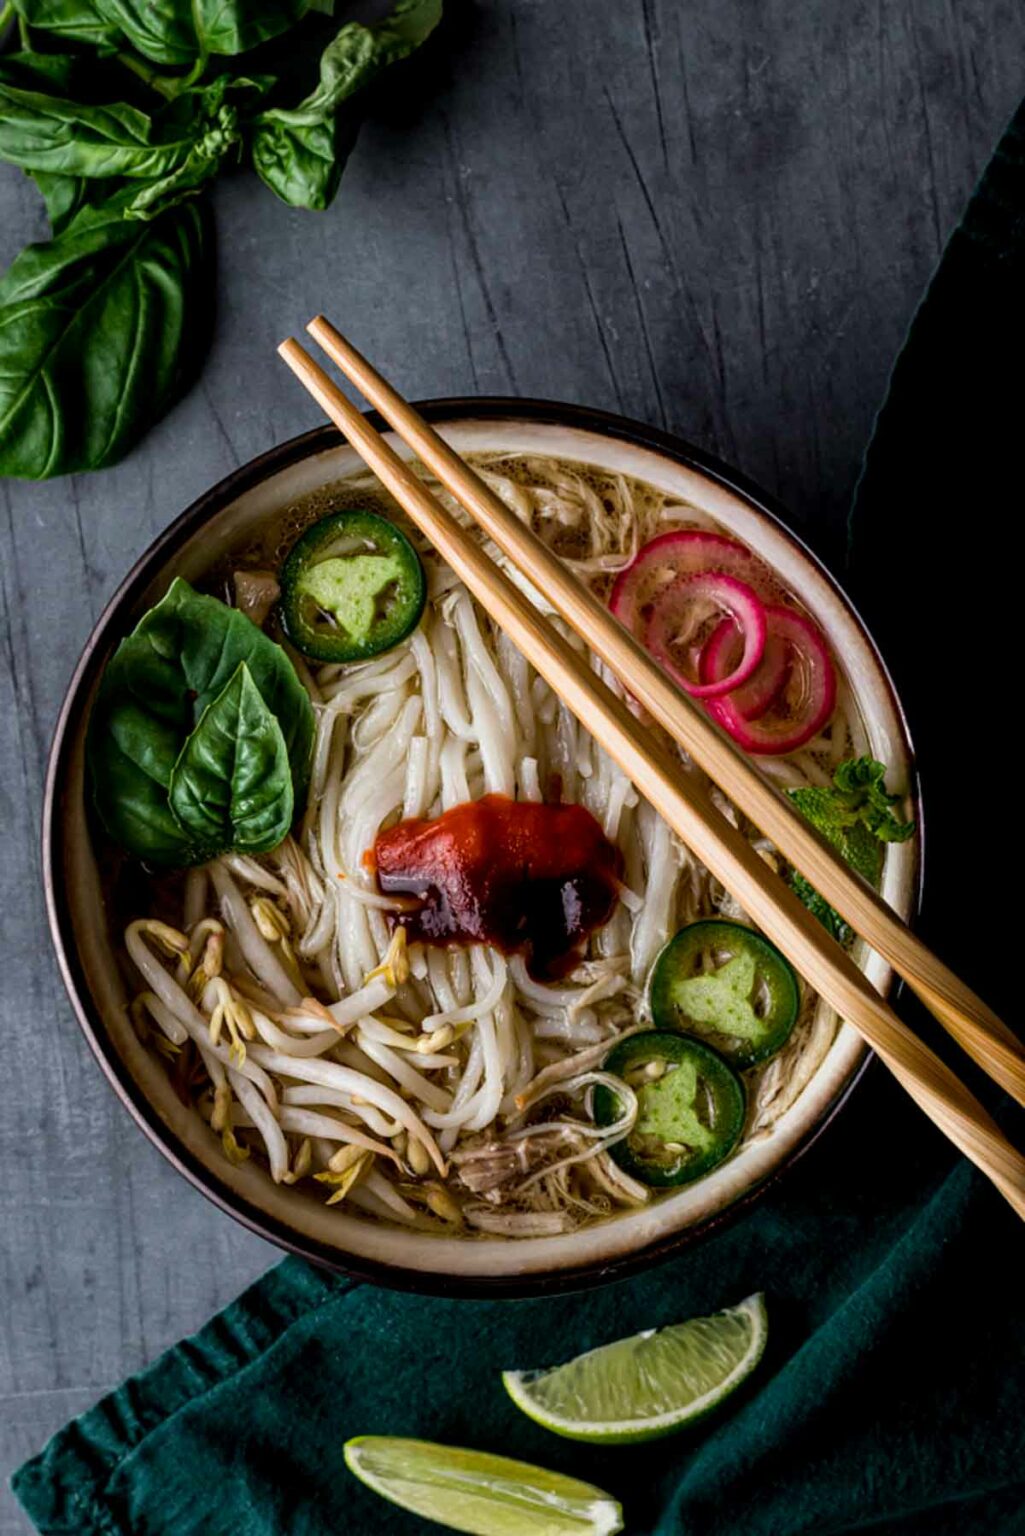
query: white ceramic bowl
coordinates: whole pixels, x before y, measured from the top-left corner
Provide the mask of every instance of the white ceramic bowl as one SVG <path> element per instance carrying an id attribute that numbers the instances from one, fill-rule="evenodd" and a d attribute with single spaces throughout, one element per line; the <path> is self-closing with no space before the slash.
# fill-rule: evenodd
<path id="1" fill-rule="evenodd" d="M 105 1072 L 140 1125 L 176 1166 L 219 1205 L 266 1237 L 313 1259 L 385 1283 L 429 1291 L 526 1294 L 606 1279 L 675 1249 L 760 1190 L 806 1147 L 851 1090 L 867 1052 L 850 1025 L 841 1026 L 813 1077 L 771 1130 L 701 1181 L 638 1209 L 570 1234 L 522 1240 L 435 1237 L 360 1219 L 299 1188 L 276 1187 L 256 1163 L 230 1167 L 210 1130 L 179 1102 L 159 1059 L 139 1043 L 128 1019 L 126 982 L 117 959 L 121 927 L 110 914 L 92 840 L 84 783 L 83 732 L 96 683 L 114 647 L 177 574 L 199 583 L 214 564 L 249 541 L 251 531 L 269 516 L 353 473 L 359 462 L 333 431 L 325 428 L 283 445 L 230 476 L 186 511 L 144 555 L 102 615 L 69 686 L 51 756 L 45 804 L 44 865 L 50 923 L 62 972 L 80 1021 Z M 576 460 L 638 477 L 701 509 L 764 557 L 820 624 L 848 676 L 867 728 L 872 752 L 915 792 L 913 762 L 904 722 L 887 673 L 863 625 L 835 581 L 769 509 L 761 493 L 679 440 L 615 417 L 562 405 L 505 400 L 436 401 L 423 409 L 460 451 L 526 452 Z M 917 847 L 910 843 L 888 847 L 882 895 L 905 918 L 916 904 Z M 887 965 L 869 955 L 864 969 L 881 990 L 891 983 Z"/>

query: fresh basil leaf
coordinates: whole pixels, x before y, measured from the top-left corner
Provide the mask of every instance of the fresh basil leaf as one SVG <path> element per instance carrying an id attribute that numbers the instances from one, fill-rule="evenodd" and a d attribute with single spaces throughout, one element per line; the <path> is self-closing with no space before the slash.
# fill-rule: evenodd
<path id="1" fill-rule="evenodd" d="M 146 57 L 164 65 L 187 66 L 208 55 L 238 55 L 294 27 L 309 8 L 309 0 L 96 0 L 97 8 L 108 23 L 120 29 L 135 48 Z"/>
<path id="2" fill-rule="evenodd" d="M 115 49 L 124 41 L 119 27 L 102 13 L 99 5 L 89 0 L 14 0 L 16 13 L 33 28 L 45 32 L 54 39 L 87 43 L 99 49 Z"/>
<path id="3" fill-rule="evenodd" d="M 194 200 L 146 224 L 124 218 L 124 194 L 118 193 L 97 208 L 86 207 L 51 241 L 25 247 L 0 281 L 0 473 L 37 479 L 111 464 L 122 456 L 179 395 L 201 347 L 210 288 L 208 215 Z"/>
<path id="4" fill-rule="evenodd" d="M 183 867 L 207 861 L 208 854 L 180 825 L 169 808 L 168 787 L 184 736 L 183 731 L 154 716 L 144 703 L 127 697 L 114 700 L 101 694 L 91 719 L 89 752 L 94 801 L 101 820 L 112 839 L 128 851 L 153 865 Z M 103 740 L 97 723 L 98 712 L 104 719 Z"/>
<path id="5" fill-rule="evenodd" d="M 90 183 L 83 178 L 43 172 L 30 172 L 31 176 L 44 200 L 53 236 L 60 234 L 77 214 L 89 201 Z"/>
<path id="6" fill-rule="evenodd" d="M 179 146 L 164 170 L 142 185 L 126 207 L 126 218 L 148 218 L 198 191 L 220 168 L 223 160 L 238 157 L 242 148 L 242 113 L 251 111 L 274 82 L 272 77 L 239 77 L 223 75 L 206 85 L 183 91 L 162 114 L 157 128 L 162 139 Z"/>
<path id="7" fill-rule="evenodd" d="M 48 54 L 25 51 L 19 51 L 0 56 L 0 82 L 28 89 L 40 89 L 60 95 L 71 95 L 81 83 L 83 59 L 77 55 L 56 53 Z"/>
<path id="8" fill-rule="evenodd" d="M 312 705 L 284 651 L 239 611 L 194 590 L 180 577 L 119 647 L 105 671 L 90 718 L 87 749 L 96 810 L 111 837 L 134 854 L 155 864 L 181 866 L 202 862 L 211 856 L 209 841 L 174 817 L 168 799 L 174 769 L 192 732 L 244 663 L 251 681 L 281 730 L 289 767 L 294 806 L 302 803 L 306 792 L 314 728 Z"/>
<path id="9" fill-rule="evenodd" d="M 105 89 L 114 90 L 113 70 L 94 58 L 81 54 L 50 54 L 18 52 L 4 56 L 0 64 L 0 86 L 7 85 L 95 102 Z M 44 199 L 53 236 L 59 234 L 77 213 L 89 203 L 99 203 L 117 190 L 117 182 L 106 182 L 93 185 L 84 177 L 50 171 L 34 170 L 28 172 Z"/>
<path id="10" fill-rule="evenodd" d="M 261 124 L 254 135 L 251 148 L 254 167 L 265 184 L 287 205 L 317 211 L 325 211 L 336 196 L 343 171 L 356 141 L 358 125 L 332 116 L 320 123 L 308 126 L 292 126 L 275 122 Z"/>
<path id="11" fill-rule="evenodd" d="M 80 55 L 16 52 L 0 58 L 0 142 L 8 130 L 3 119 L 3 94 L 5 87 L 15 87 L 27 91 L 51 92 L 63 96 L 69 96 L 81 90 L 83 82 L 83 59 Z M 49 171 L 28 171 L 44 199 L 53 235 L 57 235 L 89 200 L 82 178 Z"/>
<path id="12" fill-rule="evenodd" d="M 400 0 L 382 22 L 373 27 L 380 65 L 385 67 L 406 58 L 421 45 L 440 23 L 443 11 L 443 0 Z"/>
<path id="13" fill-rule="evenodd" d="M 313 92 L 294 109 L 272 108 L 257 116 L 251 146 L 254 168 L 272 191 L 287 204 L 323 211 L 332 202 L 355 137 L 355 125 L 338 114 L 342 105 L 388 66 L 408 56 L 430 35 L 442 15 L 442 0 L 401 0 L 382 23 L 370 28 L 351 21 L 343 26 L 321 56 L 319 83 Z"/>
<path id="14" fill-rule="evenodd" d="M 318 125 L 335 112 L 340 105 L 371 79 L 379 65 L 378 50 L 373 30 L 354 21 L 344 25 L 325 49 L 320 59 L 318 83 L 314 90 L 294 109 L 274 108 L 262 115 L 260 121 L 280 122 L 294 127 Z M 413 0 L 418 6 L 423 0 Z"/>
<path id="15" fill-rule="evenodd" d="M 214 174 L 225 155 L 241 146 L 240 109 L 252 110 L 273 81 L 269 78 L 251 79 L 223 75 L 206 85 L 186 90 L 154 117 L 125 102 L 94 105 L 39 89 L 25 89 L 17 66 L 10 70 L 0 67 L 0 157 L 31 171 L 90 178 L 125 178 L 146 181 L 148 185 L 126 206 L 126 216 L 145 216 L 196 189 Z"/>
<path id="16" fill-rule="evenodd" d="M 47 53 L 21 50 L 0 56 L 0 82 L 6 85 L 99 107 L 128 95 L 128 100 L 153 96 L 113 57 L 84 51 Z"/>
<path id="17" fill-rule="evenodd" d="M 0 158 L 25 169 L 85 177 L 151 177 L 165 171 L 188 146 L 154 143 L 154 124 L 151 116 L 124 102 L 95 106 L 35 90 L 26 90 L 5 82 L 0 72 Z"/>
<path id="18" fill-rule="evenodd" d="M 287 834 L 293 818 L 294 798 L 288 754 L 281 727 L 254 683 L 245 661 L 241 663 L 219 696 L 207 708 L 187 740 L 171 774 L 168 797 L 171 812 L 189 836 L 210 850 L 210 857 L 230 850 L 258 854 L 277 846 Z"/>

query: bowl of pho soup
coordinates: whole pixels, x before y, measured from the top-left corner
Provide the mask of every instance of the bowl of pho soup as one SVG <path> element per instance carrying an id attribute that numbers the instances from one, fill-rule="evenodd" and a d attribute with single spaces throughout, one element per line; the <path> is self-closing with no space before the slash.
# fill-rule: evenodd
<path id="1" fill-rule="evenodd" d="M 856 1033 L 812 992 L 523 659 L 331 429 L 287 442 L 229 477 L 178 518 L 131 571 L 99 622 L 70 684 L 50 761 L 44 837 L 48 913 L 62 971 L 79 1020 L 110 1082 L 148 1136 L 210 1199 L 271 1240 L 343 1271 L 422 1291 L 523 1294 L 609 1278 L 689 1242 L 762 1189 L 808 1145 L 853 1087 L 868 1054 Z M 687 691 L 906 918 L 915 906 L 918 868 L 914 769 L 899 704 L 873 643 L 839 587 L 750 485 L 673 437 L 586 409 L 511 401 L 439 401 L 426 412 L 507 503 L 601 596 Z M 680 772 L 694 777 L 784 881 L 795 878 L 779 854 L 680 753 Z M 806 886 L 801 894 L 882 990 L 890 974 Z"/>

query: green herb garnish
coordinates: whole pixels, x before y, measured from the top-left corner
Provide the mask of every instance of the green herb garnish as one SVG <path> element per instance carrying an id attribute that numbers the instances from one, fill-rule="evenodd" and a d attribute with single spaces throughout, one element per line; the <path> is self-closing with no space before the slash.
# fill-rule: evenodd
<path id="1" fill-rule="evenodd" d="M 240 612 L 178 580 L 119 647 L 105 671 L 90 720 L 87 750 L 96 808 L 110 836 L 130 852 L 152 864 L 181 867 L 203 863 L 224 852 L 262 853 L 278 845 L 287 834 L 306 792 L 314 729 L 312 705 L 285 652 Z"/>
<path id="2" fill-rule="evenodd" d="M 886 765 L 868 756 L 842 762 L 836 769 L 831 786 L 808 786 L 788 791 L 792 800 L 805 818 L 841 855 L 850 867 L 875 886 L 881 877 L 885 842 L 905 842 L 915 831 L 914 821 L 901 822 L 892 811 L 903 797 L 885 790 Z M 794 870 L 789 878 L 792 888 L 817 919 L 842 943 L 850 937 L 849 926 L 802 875 Z"/>
<path id="3" fill-rule="evenodd" d="M 388 17 L 371 27 L 349 21 L 331 36 L 324 0 L 66 0 L 7 0 L 0 20 L 17 13 L 23 48 L 0 59 L 0 157 L 35 179 L 50 218 L 52 239 L 23 250 L 0 281 L 0 474 L 40 479 L 110 465 L 125 454 L 180 395 L 199 361 L 201 338 L 210 334 L 214 287 L 206 187 L 221 170 L 248 161 L 276 195 L 291 206 L 324 210 L 333 199 L 357 129 L 346 105 L 359 90 L 422 44 L 440 20 L 443 0 L 398 0 Z M 319 84 L 303 97 L 295 81 L 319 62 Z"/>

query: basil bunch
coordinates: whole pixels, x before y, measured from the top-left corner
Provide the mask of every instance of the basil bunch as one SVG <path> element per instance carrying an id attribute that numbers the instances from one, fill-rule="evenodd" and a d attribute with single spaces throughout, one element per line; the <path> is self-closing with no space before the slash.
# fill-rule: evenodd
<path id="1" fill-rule="evenodd" d="M 261 853 L 277 846 L 286 835 L 306 793 L 314 731 L 313 709 L 286 653 L 246 616 L 211 596 L 198 594 L 180 577 L 121 644 L 106 669 L 90 719 L 87 752 L 97 811 L 111 837 L 128 851 L 154 865 L 180 867 L 204 863 L 226 851 Z"/>
<path id="2" fill-rule="evenodd" d="M 378 74 L 419 47 L 441 19 L 442 0 L 398 0 L 388 18 L 373 27 L 347 22 L 319 49 L 333 0 L 61 0 L 0 0 L 0 24 L 15 11 L 24 47 L 0 59 L 0 157 L 31 175 L 45 200 L 53 237 L 24 249 L 0 281 L 0 473 L 38 479 L 113 464 L 167 410 L 199 363 L 200 337 L 209 334 L 213 287 L 210 216 L 203 190 L 221 168 L 248 161 L 276 196 L 291 206 L 323 210 L 334 198 L 356 131 L 342 107 Z M 304 62 L 310 42 L 318 43 L 320 82 L 295 105 L 278 69 Z M 296 43 L 287 56 L 261 46 L 285 33 Z M 258 65 L 273 53 L 273 74 Z M 257 60 L 239 57 L 260 48 Z"/>

